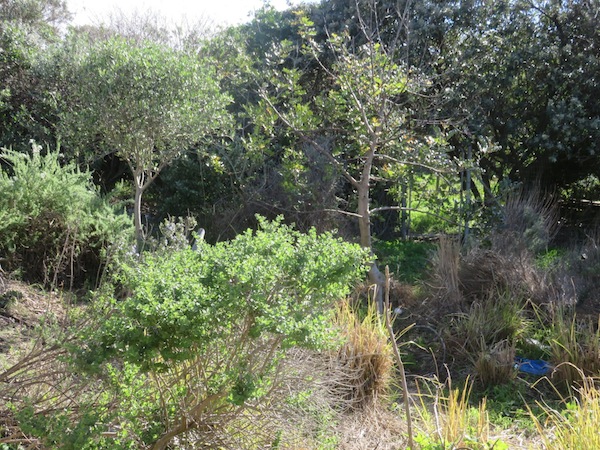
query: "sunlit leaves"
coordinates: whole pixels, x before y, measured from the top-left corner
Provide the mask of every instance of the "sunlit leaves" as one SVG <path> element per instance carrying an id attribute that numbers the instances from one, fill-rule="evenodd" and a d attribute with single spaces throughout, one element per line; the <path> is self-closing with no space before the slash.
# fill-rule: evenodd
<path id="1" fill-rule="evenodd" d="M 345 243 L 329 234 L 317 235 L 314 230 L 306 234 L 299 233 L 277 221 L 273 223 L 260 219 L 261 227 L 257 232 L 248 231 L 231 241 L 213 245 L 202 243 L 198 252 L 188 250 L 146 255 L 142 263 L 122 267 L 119 280 L 131 293 L 131 297 L 119 302 L 109 300 L 108 305 L 114 312 L 86 337 L 86 347 L 81 354 L 83 360 L 98 363 L 116 358 L 144 367 L 153 367 L 193 358 L 210 345 L 236 333 L 243 321 L 252 320 L 254 337 L 269 336 L 281 339 L 284 346 L 297 345 L 304 346 L 323 345 L 328 326 L 324 319 L 333 303 L 348 294 L 351 284 L 359 278 L 365 269 L 367 254 L 357 246 Z"/>
<path id="2" fill-rule="evenodd" d="M 222 93 L 208 66 L 189 56 L 155 44 L 148 43 L 137 47 L 120 38 L 95 43 L 84 51 L 68 76 L 69 86 L 61 116 L 60 130 L 69 145 L 85 149 L 100 138 L 100 144 L 108 150 L 116 151 L 120 156 L 140 169 L 152 170 L 160 167 L 191 145 L 196 143 L 214 130 L 228 126 L 228 118 L 225 109 L 230 99 Z"/>

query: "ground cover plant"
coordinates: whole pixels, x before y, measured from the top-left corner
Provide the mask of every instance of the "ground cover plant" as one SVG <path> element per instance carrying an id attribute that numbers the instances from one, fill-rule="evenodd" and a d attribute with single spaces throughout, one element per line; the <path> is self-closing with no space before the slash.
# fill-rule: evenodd
<path id="1" fill-rule="evenodd" d="M 199 439 L 230 448 L 262 447 L 276 436 L 258 428 L 252 431 L 271 408 L 271 393 L 277 390 L 280 364 L 289 348 L 321 349 L 336 344 L 332 324 L 335 302 L 347 295 L 352 284 L 365 273 L 369 256 L 360 247 L 340 241 L 329 234 L 301 234 L 282 224 L 261 219 L 260 229 L 242 234 L 233 240 L 212 245 L 199 241 L 197 250 L 172 246 L 113 267 L 113 278 L 128 295 L 118 298 L 104 290 L 87 311 L 85 321 L 71 330 L 64 346 L 59 345 L 47 354 L 63 355 L 51 372 L 62 374 L 62 380 L 49 389 L 42 387 L 43 382 L 29 381 L 36 388 L 13 391 L 13 403 L 21 429 L 45 445 L 66 448 L 141 448 L 165 449 L 175 440 L 182 445 L 191 445 Z M 15 388 L 26 378 L 39 379 L 35 368 L 26 364 L 24 369 L 10 369 L 4 380 Z M 62 388 L 72 393 L 70 401 L 61 398 Z M 52 367 L 54 363 L 46 359 L 44 368 Z M 99 397 L 93 393 L 97 388 L 103 393 Z"/>
<path id="2" fill-rule="evenodd" d="M 368 255 L 327 235 L 301 234 L 280 223 L 261 220 L 261 228 L 214 246 L 198 240 L 193 251 L 186 236 L 188 221 L 176 221 L 162 225 L 163 235 L 141 257 L 131 252 L 111 271 L 114 287 L 106 286 L 78 320 L 73 314 L 71 331 L 38 341 L 19 363 L 2 374 L 3 390 L 14 400 L 4 412 L 5 442 L 32 439 L 42 448 L 170 448 L 190 448 L 208 442 L 226 448 L 264 448 L 266 443 L 284 448 L 360 448 L 364 444 L 393 448 L 407 446 L 406 412 L 400 404 L 397 375 L 393 371 L 388 336 L 375 308 L 355 312 L 346 304 L 329 308 L 349 292 L 347 282 L 356 278 Z M 523 297 L 531 291 L 524 264 L 539 272 L 535 258 L 521 258 L 516 270 L 512 257 L 496 258 L 494 263 L 504 277 L 490 281 L 491 291 L 484 291 L 459 267 L 481 257 L 480 253 L 455 254 L 456 247 L 438 247 L 450 276 L 440 277 L 440 254 L 421 270 L 427 295 L 405 307 L 395 321 L 398 343 L 406 364 L 416 449 L 476 448 L 553 448 L 557 419 L 567 427 L 578 427 L 568 419 L 583 416 L 594 403 L 580 400 L 588 376 L 598 374 L 593 349 L 596 333 L 569 309 L 534 303 L 539 297 Z M 518 373 L 513 362 L 516 355 L 547 358 L 555 369 L 542 378 Z M 419 359 L 430 352 L 430 364 L 411 365 L 411 354 L 417 347 Z M 359 424 L 379 434 L 352 440 Z M 439 280 L 450 280 L 454 298 L 440 287 Z M 54 374 L 53 388 L 41 387 L 49 380 L 42 373 Z M 572 358 L 572 354 L 591 355 L 588 362 Z M 328 339 L 333 329 L 341 330 L 337 341 Z M 431 315 L 432 301 L 440 311 L 450 314 Z M 407 325 L 417 324 L 405 336 L 399 332 Z M 390 431 L 395 430 L 403 440 L 392 439 Z M 392 297 L 407 291 L 391 289 Z M 23 390 L 21 382 L 37 388 Z M 565 376 L 578 371 L 579 377 Z"/>

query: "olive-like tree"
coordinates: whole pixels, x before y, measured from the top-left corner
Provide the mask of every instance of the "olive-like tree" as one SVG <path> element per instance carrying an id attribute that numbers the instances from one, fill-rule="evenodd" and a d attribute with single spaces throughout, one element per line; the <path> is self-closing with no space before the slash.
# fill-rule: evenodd
<path id="1" fill-rule="evenodd" d="M 86 44 L 70 58 L 72 66 L 65 69 L 66 81 L 60 108 L 58 131 L 67 146 L 86 152 L 93 150 L 105 153 L 114 152 L 128 164 L 134 179 L 134 221 L 138 243 L 144 236 L 141 218 L 142 195 L 162 170 L 184 151 L 194 147 L 199 148 L 203 138 L 215 136 L 227 129 L 230 120 L 226 108 L 231 99 L 221 91 L 209 63 L 198 56 L 192 56 L 155 43 L 143 42 L 134 43 L 123 38 L 115 37 Z"/>

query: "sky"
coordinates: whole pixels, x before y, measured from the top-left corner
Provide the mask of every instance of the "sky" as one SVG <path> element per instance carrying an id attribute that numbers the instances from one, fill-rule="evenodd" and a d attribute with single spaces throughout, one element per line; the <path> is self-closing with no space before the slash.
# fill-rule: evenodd
<path id="1" fill-rule="evenodd" d="M 228 25 L 241 23 L 249 19 L 251 13 L 263 5 L 263 0 L 118 0 L 67 0 L 70 10 L 74 15 L 74 25 L 98 24 L 108 17 L 111 13 L 121 12 L 125 14 L 136 11 L 141 13 L 151 10 L 156 12 L 165 17 L 170 21 L 177 23 L 185 22 L 192 23 L 208 18 L 220 25 Z M 276 9 L 285 9 L 288 5 L 288 0 L 269 0 Z M 292 0 L 290 4 L 299 4 L 300 0 Z"/>

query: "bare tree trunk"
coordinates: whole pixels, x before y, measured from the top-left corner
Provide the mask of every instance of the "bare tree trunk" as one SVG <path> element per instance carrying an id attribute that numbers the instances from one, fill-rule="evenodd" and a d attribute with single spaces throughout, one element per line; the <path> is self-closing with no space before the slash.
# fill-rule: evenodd
<path id="1" fill-rule="evenodd" d="M 375 154 L 375 145 L 372 143 L 372 148 L 367 156 L 361 179 L 357 186 L 359 223 L 360 241 L 362 247 L 370 250 L 373 255 L 370 216 L 370 187 L 372 162 Z M 369 272 L 369 282 L 375 288 L 374 299 L 378 306 L 378 311 L 382 314 L 384 310 L 383 299 L 383 291 L 385 284 L 385 278 L 379 269 L 374 259 Z"/>
<path id="2" fill-rule="evenodd" d="M 137 252 L 141 251 L 144 239 L 144 232 L 141 217 L 142 196 L 145 189 L 144 182 L 144 177 L 143 173 L 135 173 L 134 176 L 135 189 L 134 200 L 134 212 L 133 210 L 134 219 L 135 235 L 137 246 Z"/>
<path id="3" fill-rule="evenodd" d="M 472 154 L 472 150 L 471 146 L 468 147 L 467 160 L 468 167 L 466 170 L 466 184 L 464 188 L 465 192 L 465 215 L 464 236 L 464 240 L 465 244 L 468 242 L 470 233 L 470 227 L 471 205 L 471 187 L 472 181 L 470 163 L 471 165 Z"/>
<path id="4" fill-rule="evenodd" d="M 406 210 L 407 206 L 408 187 L 406 182 L 402 182 L 401 189 L 401 203 L 400 205 L 402 209 L 401 212 L 401 236 L 402 240 L 407 240 L 409 233 L 408 218 L 408 214 Z"/>

